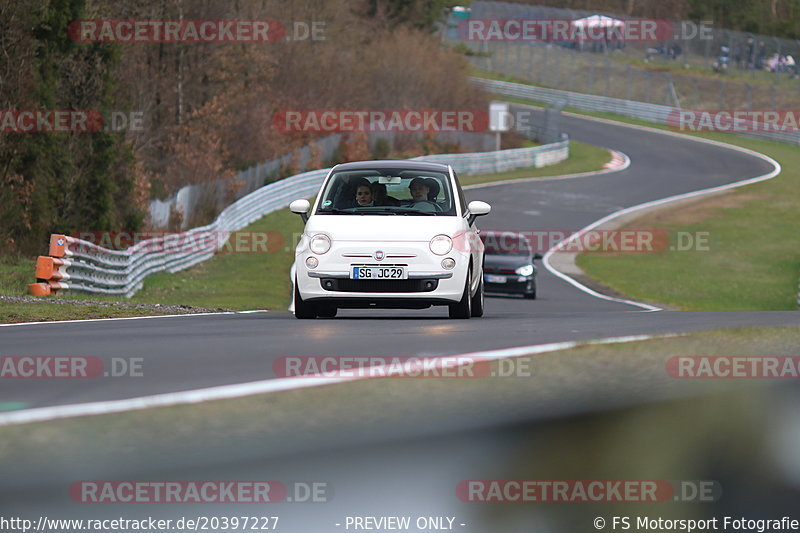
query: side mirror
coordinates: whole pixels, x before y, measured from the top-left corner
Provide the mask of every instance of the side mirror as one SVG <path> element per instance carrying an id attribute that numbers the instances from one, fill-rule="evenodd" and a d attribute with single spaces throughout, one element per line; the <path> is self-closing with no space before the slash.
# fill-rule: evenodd
<path id="1" fill-rule="evenodd" d="M 491 206 L 487 203 L 480 201 L 471 201 L 467 207 L 469 213 L 468 224 L 471 225 L 477 217 L 488 214 L 491 210 Z"/>
<path id="2" fill-rule="evenodd" d="M 310 202 L 306 199 L 297 199 L 299 200 L 292 201 L 289 206 L 290 211 L 300 215 L 304 223 L 306 223 L 308 219 L 307 214 L 310 208 Z"/>
<path id="3" fill-rule="evenodd" d="M 535 260 L 539 260 L 543 259 L 543 254 L 536 252 L 535 254 L 534 252 L 533 259 Z"/>

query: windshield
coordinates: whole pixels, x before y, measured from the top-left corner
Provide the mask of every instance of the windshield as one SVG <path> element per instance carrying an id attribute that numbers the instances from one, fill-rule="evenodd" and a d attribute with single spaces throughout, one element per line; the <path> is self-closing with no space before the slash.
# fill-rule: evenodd
<path id="1" fill-rule="evenodd" d="M 484 244 L 486 254 L 500 255 L 526 256 L 531 254 L 531 248 L 528 241 L 524 236 L 513 233 L 505 233 L 501 234 L 493 233 L 481 234 L 480 238 Z"/>
<path id="2" fill-rule="evenodd" d="M 336 172 L 330 177 L 315 214 L 384 215 L 413 215 L 456 216 L 456 211 L 448 174 L 430 171 L 376 168 Z"/>

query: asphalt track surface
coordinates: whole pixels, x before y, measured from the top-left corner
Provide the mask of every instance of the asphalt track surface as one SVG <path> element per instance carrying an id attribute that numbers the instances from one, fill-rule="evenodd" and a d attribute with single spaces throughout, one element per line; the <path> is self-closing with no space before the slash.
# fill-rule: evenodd
<path id="1" fill-rule="evenodd" d="M 132 447 L 102 460 L 71 464 L 57 457 L 58 442 L 53 444 L 54 458 L 43 457 L 37 469 L 15 473 L 13 465 L 4 465 L 0 482 L 0 516 L 84 518 L 281 515 L 280 531 L 302 532 L 353 531 L 343 526 L 348 515 L 454 516 L 454 530 L 466 532 L 592 531 L 592 515 L 607 515 L 607 507 L 566 506 L 550 515 L 536 507 L 494 509 L 458 501 L 453 487 L 462 479 L 514 479 L 524 476 L 514 469 L 538 453 L 537 443 L 523 438 L 528 429 L 505 425 L 664 399 L 651 394 L 647 383 L 612 375 L 613 368 L 571 384 L 579 371 L 544 385 L 530 404 L 511 412 L 472 420 L 436 420 L 437 428 L 419 422 L 389 427 L 377 413 L 359 431 L 321 434 L 304 448 L 272 450 L 244 444 L 218 449 L 221 436 L 209 434 L 210 444 L 187 442 L 177 455 L 161 455 L 153 449 Z M 124 379 L 66 380 L 6 380 L 0 390 L 0 402 L 18 402 L 33 408 L 119 399 L 275 378 L 271 365 L 277 357 L 292 355 L 443 355 L 554 342 L 640 334 L 663 334 L 736 327 L 798 325 L 797 312 L 647 312 L 630 305 L 596 298 L 539 268 L 539 298 L 534 301 L 508 297 L 487 297 L 484 319 L 448 320 L 445 308 L 408 311 L 340 311 L 339 318 L 301 321 L 284 312 L 31 325 L 0 328 L 0 355 L 89 355 L 109 361 L 111 357 L 142 357 L 143 377 Z M 622 208 L 674 195 L 735 182 L 771 172 L 772 166 L 758 158 L 721 147 L 565 116 L 562 123 L 572 139 L 625 152 L 633 162 L 626 171 L 575 179 L 537 181 L 470 190 L 467 197 L 492 203 L 493 213 L 479 222 L 482 229 L 576 230 Z M 335 494 L 331 504 L 258 506 L 232 505 L 80 505 L 66 497 L 69 483 L 83 479 L 195 480 L 222 479 L 330 482 Z M 775 496 L 771 504 L 782 511 L 792 509 L 797 495 L 791 492 L 784 501 Z M 727 503 L 739 512 L 753 501 L 738 501 L 730 490 Z M 253 420 L 253 430 L 269 431 Z M 624 447 L 624 437 L 613 443 Z"/>
<path id="2" fill-rule="evenodd" d="M 510 297 L 487 297 L 485 317 L 466 321 L 449 320 L 444 306 L 423 310 L 343 310 L 336 319 L 299 321 L 284 312 L 34 325 L 0 328 L 0 353 L 7 355 L 54 355 L 97 356 L 110 364 L 110 358 L 141 358 L 144 377 L 129 379 L 68 380 L 41 380 L 33 386 L 26 380 L 7 381 L 0 390 L 0 402 L 22 403 L 30 408 L 118 399 L 274 378 L 272 362 L 282 356 L 341 355 L 442 355 L 526 345 L 624 335 L 670 333 L 745 326 L 797 325 L 797 314 L 790 312 L 646 312 L 627 304 L 602 300 L 580 291 L 539 266 L 539 298 L 533 301 Z M 621 151 L 633 160 L 628 170 L 583 178 L 509 184 L 467 191 L 469 199 L 481 199 L 493 205 L 493 212 L 478 222 L 482 229 L 575 231 L 619 209 L 670 196 L 726 184 L 769 173 L 773 167 L 764 160 L 725 148 L 619 126 L 564 116 L 562 125 L 572 139 Z"/>

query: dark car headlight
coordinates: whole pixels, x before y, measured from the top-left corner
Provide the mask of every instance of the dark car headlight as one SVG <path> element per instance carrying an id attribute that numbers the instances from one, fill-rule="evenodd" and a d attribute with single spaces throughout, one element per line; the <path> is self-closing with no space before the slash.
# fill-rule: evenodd
<path id="1" fill-rule="evenodd" d="M 521 276 L 530 276 L 535 272 L 535 268 L 533 264 L 529 264 L 518 268 L 515 271 L 515 273 Z"/>

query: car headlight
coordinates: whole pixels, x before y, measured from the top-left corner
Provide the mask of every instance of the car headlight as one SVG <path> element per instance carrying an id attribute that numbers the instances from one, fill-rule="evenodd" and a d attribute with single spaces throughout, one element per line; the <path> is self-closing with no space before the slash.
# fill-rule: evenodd
<path id="1" fill-rule="evenodd" d="M 534 265 L 530 264 L 529 265 L 525 265 L 516 269 L 515 273 L 521 276 L 529 276 L 533 274 L 535 270 L 535 269 Z"/>
<path id="2" fill-rule="evenodd" d="M 437 255 L 444 255 L 450 252 L 452 248 L 452 241 L 450 237 L 446 235 L 437 235 L 431 240 L 429 245 L 431 252 Z"/>
<path id="3" fill-rule="evenodd" d="M 331 240 L 327 235 L 323 234 L 316 234 L 311 238 L 309 246 L 310 250 L 314 253 L 320 255 L 327 253 L 331 247 Z"/>

